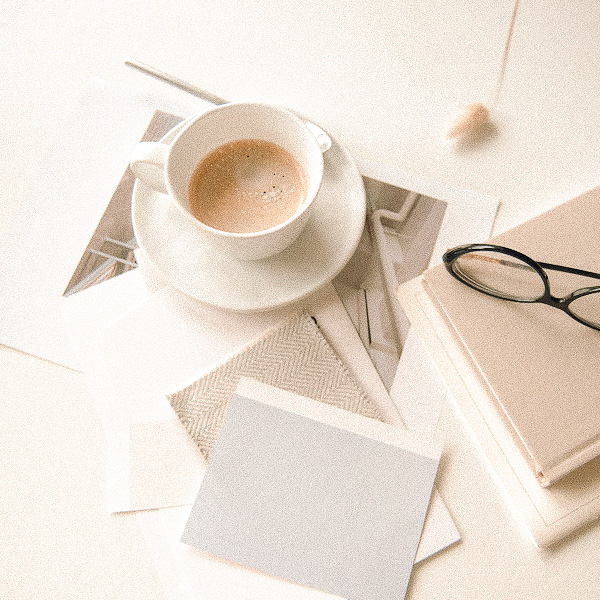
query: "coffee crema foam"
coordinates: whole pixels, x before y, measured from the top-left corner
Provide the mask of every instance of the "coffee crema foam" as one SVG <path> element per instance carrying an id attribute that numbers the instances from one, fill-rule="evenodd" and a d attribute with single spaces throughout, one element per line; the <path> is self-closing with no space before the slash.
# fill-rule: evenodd
<path id="1" fill-rule="evenodd" d="M 202 223 L 219 230 L 237 233 L 251 233 L 271 228 L 285 221 L 295 214 L 307 197 L 307 183 L 304 171 L 294 156 L 280 146 L 268 141 L 256 139 L 241 139 L 224 144 L 207 154 L 196 166 L 190 179 L 188 197 L 191 212 Z"/>

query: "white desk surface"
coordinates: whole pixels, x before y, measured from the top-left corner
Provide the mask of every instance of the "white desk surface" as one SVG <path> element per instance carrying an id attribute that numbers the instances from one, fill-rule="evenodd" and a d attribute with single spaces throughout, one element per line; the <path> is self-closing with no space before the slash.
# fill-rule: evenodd
<path id="1" fill-rule="evenodd" d="M 443 136 L 451 118 L 469 102 L 488 99 L 493 90 L 512 8 L 512 0 L 364 1 L 210 0 L 169 3 L 128 1 L 42 3 L 24 0 L 5 4 L 0 15 L 1 48 L 0 124 L 3 148 L 0 154 L 0 224 L 8 221 L 24 196 L 32 165 L 66 118 L 87 78 L 94 76 L 129 82 L 146 77 L 123 66 L 124 58 L 136 58 L 231 100 L 255 99 L 283 104 L 307 114 L 331 131 L 359 159 L 378 161 L 442 181 L 497 196 L 502 202 L 495 229 L 496 234 L 600 182 L 600 103 L 598 99 L 600 28 L 600 4 L 595 0 L 521 0 L 501 92 L 493 111 L 496 133 L 474 148 L 449 145 Z M 108 516 L 104 504 L 104 446 L 98 420 L 83 375 L 7 348 L 0 348 L 0 386 L 4 413 L 0 423 L 0 596 L 8 598 L 140 598 L 161 600 L 165 597 L 133 515 Z M 408 595 L 409 599 L 600 598 L 600 525 L 596 523 L 551 550 L 537 551 L 518 528 L 475 446 L 450 406 L 441 415 L 446 447 L 438 484 L 462 535 L 462 542 L 415 567 Z"/>

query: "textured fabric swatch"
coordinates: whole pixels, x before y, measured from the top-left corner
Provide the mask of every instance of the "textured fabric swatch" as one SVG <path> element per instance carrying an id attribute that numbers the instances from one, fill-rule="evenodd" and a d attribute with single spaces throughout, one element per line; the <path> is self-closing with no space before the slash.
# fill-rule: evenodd
<path id="1" fill-rule="evenodd" d="M 383 420 L 378 408 L 366 395 L 358 383 L 329 344 L 313 319 L 305 312 L 292 321 L 269 332 L 186 388 L 167 396 L 169 402 L 196 443 L 204 457 L 208 460 L 219 434 L 224 417 L 239 380 L 243 376 L 371 418 Z"/>

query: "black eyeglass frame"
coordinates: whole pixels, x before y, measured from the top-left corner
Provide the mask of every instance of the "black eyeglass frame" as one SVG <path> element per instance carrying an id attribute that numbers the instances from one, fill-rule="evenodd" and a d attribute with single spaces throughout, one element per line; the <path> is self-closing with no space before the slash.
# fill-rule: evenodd
<path id="1" fill-rule="evenodd" d="M 553 296 L 550 289 L 549 277 L 545 270 L 546 269 L 593 278 L 600 280 L 600 274 L 574 268 L 537 261 L 522 253 L 507 247 L 489 244 L 467 244 L 450 249 L 444 253 L 443 258 L 444 265 L 451 275 L 465 285 L 482 293 L 505 300 L 523 303 L 542 303 L 557 308 L 561 310 L 580 323 L 595 330 L 600 330 L 600 325 L 595 325 L 586 321 L 569 310 L 569 305 L 574 301 L 584 296 L 600 292 L 600 285 L 580 288 L 561 298 Z M 506 296 L 474 285 L 454 270 L 455 261 L 462 256 L 475 251 L 492 251 L 510 256 L 524 262 L 538 273 L 543 282 L 544 292 L 540 297 L 532 299 L 523 299 Z"/>

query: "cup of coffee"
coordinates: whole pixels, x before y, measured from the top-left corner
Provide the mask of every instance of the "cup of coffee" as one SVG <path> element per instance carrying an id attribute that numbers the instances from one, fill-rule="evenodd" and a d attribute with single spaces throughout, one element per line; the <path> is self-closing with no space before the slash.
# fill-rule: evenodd
<path id="1" fill-rule="evenodd" d="M 172 143 L 142 142 L 136 146 L 130 164 L 135 175 L 145 184 L 155 190 L 167 194 L 185 217 L 198 228 L 212 245 L 240 259 L 258 260 L 281 252 L 297 238 L 308 221 L 312 204 L 320 188 L 324 168 L 323 153 L 332 143 L 325 132 L 286 109 L 262 103 L 239 102 L 220 105 L 190 120 L 177 134 Z"/>

